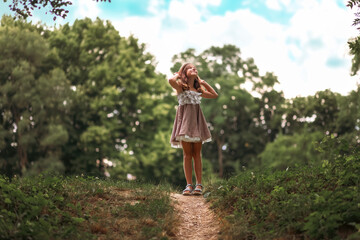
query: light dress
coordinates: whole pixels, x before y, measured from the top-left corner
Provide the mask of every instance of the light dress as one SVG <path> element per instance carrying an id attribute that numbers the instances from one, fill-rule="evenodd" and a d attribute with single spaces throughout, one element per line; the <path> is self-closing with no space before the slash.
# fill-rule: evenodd
<path id="1" fill-rule="evenodd" d="M 201 93 L 189 90 L 187 90 L 182 92 L 177 96 L 179 105 L 177 109 L 170 141 L 172 148 L 182 148 L 181 141 L 192 142 L 201 142 L 203 143 L 211 141 L 211 135 L 209 130 L 204 116 L 200 106 L 201 100 Z"/>

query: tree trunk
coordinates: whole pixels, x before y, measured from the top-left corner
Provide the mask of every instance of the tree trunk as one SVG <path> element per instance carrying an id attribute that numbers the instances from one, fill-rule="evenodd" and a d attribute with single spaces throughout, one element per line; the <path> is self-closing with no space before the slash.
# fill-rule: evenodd
<path id="1" fill-rule="evenodd" d="M 218 155 L 219 171 L 219 177 L 222 178 L 223 176 L 223 158 L 222 151 L 223 141 L 221 141 L 218 137 L 216 141 L 217 143 L 218 151 Z"/>
<path id="2" fill-rule="evenodd" d="M 21 137 L 20 133 L 18 136 L 18 144 L 17 148 L 18 148 L 17 150 L 20 161 L 20 168 L 22 169 L 20 169 L 23 174 L 25 172 L 28 161 L 27 154 L 26 150 L 19 144 Z"/>
<path id="3" fill-rule="evenodd" d="M 19 159 L 21 173 L 24 173 L 26 169 L 28 161 L 26 149 L 21 145 L 21 142 L 22 136 L 18 128 L 20 120 L 20 114 L 15 109 L 11 109 L 14 111 L 12 111 L 16 125 L 17 129 L 16 134 L 17 132 L 17 139 L 16 137 L 17 143 L 17 151 Z"/>

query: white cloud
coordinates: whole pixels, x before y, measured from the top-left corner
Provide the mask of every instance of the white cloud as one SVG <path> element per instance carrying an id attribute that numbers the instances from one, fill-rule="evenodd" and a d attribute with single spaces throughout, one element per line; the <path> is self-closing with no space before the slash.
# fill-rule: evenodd
<path id="1" fill-rule="evenodd" d="M 174 19 L 176 21 L 180 21 L 187 25 L 188 26 L 192 24 L 196 23 L 200 21 L 201 13 L 197 6 L 189 1 L 182 1 L 174 0 L 170 2 L 168 13 L 170 17 Z"/>
<path id="2" fill-rule="evenodd" d="M 221 46 L 225 44 L 234 44 L 240 48 L 244 58 L 253 57 L 262 74 L 269 70 L 279 77 L 280 87 L 284 92 L 286 97 L 313 95 L 316 91 L 327 89 L 345 94 L 356 87 L 356 79 L 349 75 L 351 63 L 351 58 L 348 54 L 347 41 L 350 37 L 357 35 L 356 29 L 351 26 L 353 15 L 350 10 L 341 8 L 333 1 L 305 0 L 301 1 L 279 0 L 273 2 L 281 6 L 296 10 L 287 25 L 270 22 L 264 18 L 246 9 L 228 12 L 223 16 L 217 16 L 207 15 L 206 6 L 219 4 L 219 0 L 207 1 L 174 0 L 169 3 L 169 8 L 151 17 L 129 17 L 122 20 L 112 21 L 123 36 L 132 33 L 148 46 L 148 51 L 154 54 L 158 61 L 157 69 L 170 76 L 171 56 L 194 47 L 199 53 L 211 46 Z M 328 67 L 329 59 L 335 59 L 332 63 L 344 63 L 336 67 Z"/>
<path id="3" fill-rule="evenodd" d="M 98 3 L 96 1 L 82 0 L 77 0 L 79 1 L 75 1 L 76 9 L 77 9 L 75 13 L 76 18 L 83 18 L 88 17 L 92 19 L 94 19 L 98 16 L 99 16 L 101 11 L 100 10 Z"/>
<path id="4" fill-rule="evenodd" d="M 280 1 L 284 6 L 288 7 L 290 5 L 291 1 L 292 0 L 280 0 Z"/>
<path id="5" fill-rule="evenodd" d="M 276 10 L 281 10 L 281 8 L 280 4 L 278 0 L 266 0 L 266 6 L 271 9 Z"/>
<path id="6" fill-rule="evenodd" d="M 194 4 L 202 7 L 206 7 L 210 5 L 215 6 L 219 6 L 221 4 L 221 0 L 185 0 L 185 2 L 194 3 Z"/>
<path id="7" fill-rule="evenodd" d="M 265 5 L 270 9 L 279 11 L 283 9 L 284 8 L 289 8 L 291 4 L 291 0 L 266 0 Z M 289 10 L 291 9 L 286 9 Z"/>
<path id="8" fill-rule="evenodd" d="M 148 11 L 153 14 L 159 14 L 161 11 L 165 3 L 165 1 L 163 0 L 150 0 L 149 2 Z"/>
<path id="9" fill-rule="evenodd" d="M 357 35 L 356 30 L 351 25 L 353 15 L 346 9 L 339 8 L 334 1 L 313 1 L 297 11 L 291 20 L 286 33 L 286 37 L 293 40 L 293 43 L 287 44 L 288 51 L 294 56 L 296 66 L 295 70 L 296 76 L 293 77 L 293 81 L 290 81 L 292 73 L 283 69 L 279 69 L 274 72 L 283 78 L 283 87 L 287 94 L 292 96 L 297 95 L 312 94 L 316 91 L 328 88 L 335 91 L 345 94 L 355 87 L 356 79 L 349 76 L 351 62 L 351 58 L 348 54 L 347 40 L 351 37 Z M 328 59 L 334 58 L 338 59 L 339 63 L 343 62 L 343 65 L 336 67 L 327 66 Z"/>
<path id="10" fill-rule="evenodd" d="M 133 33 L 141 42 L 146 43 L 148 51 L 156 56 L 158 63 L 157 70 L 170 76 L 171 59 L 173 55 L 194 47 L 199 53 L 211 46 L 221 46 L 225 44 L 234 44 L 241 49 L 243 58 L 253 57 L 262 74 L 269 71 L 277 75 L 280 82 L 280 89 L 284 91 L 286 97 L 312 95 L 317 91 L 329 88 L 342 94 L 356 88 L 357 77 L 350 77 L 351 58 L 348 54 L 347 40 L 358 35 L 358 31 L 351 25 L 354 17 L 352 9 L 339 7 L 336 0 L 269 0 L 265 2 L 268 8 L 280 11 L 285 10 L 294 14 L 286 25 L 271 22 L 247 9 L 233 10 L 222 16 L 214 16 L 208 11 L 208 7 L 220 6 L 221 0 L 172 0 L 165 10 L 165 0 L 149 0 L 148 12 L 154 15 L 145 17 L 137 17 L 131 16 L 121 19 L 110 19 L 123 37 Z M 69 8 L 73 18 L 89 17 L 93 19 L 97 17 L 106 18 L 105 12 L 101 12 L 99 4 L 94 1 L 80 0 L 74 2 L 73 6 Z M 56 23 L 60 24 L 67 21 L 57 17 Z M 35 14 L 30 20 L 36 21 L 39 17 Z M 47 18 L 52 19 L 50 13 Z"/>

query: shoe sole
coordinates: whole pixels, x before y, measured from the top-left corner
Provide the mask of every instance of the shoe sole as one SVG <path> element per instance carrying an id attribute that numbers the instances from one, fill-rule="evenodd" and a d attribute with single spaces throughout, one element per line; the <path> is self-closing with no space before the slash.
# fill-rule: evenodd
<path id="1" fill-rule="evenodd" d="M 181 195 L 185 196 L 189 196 L 193 194 L 189 193 L 184 193 Z"/>

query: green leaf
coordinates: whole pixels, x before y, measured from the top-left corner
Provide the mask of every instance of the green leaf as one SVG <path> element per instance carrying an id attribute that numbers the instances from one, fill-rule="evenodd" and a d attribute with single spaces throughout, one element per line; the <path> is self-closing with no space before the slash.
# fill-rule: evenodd
<path id="1" fill-rule="evenodd" d="M 78 224 L 79 223 L 83 223 L 81 222 L 85 221 L 85 219 L 77 217 L 72 217 L 72 219 L 74 222 L 74 223 Z"/>

